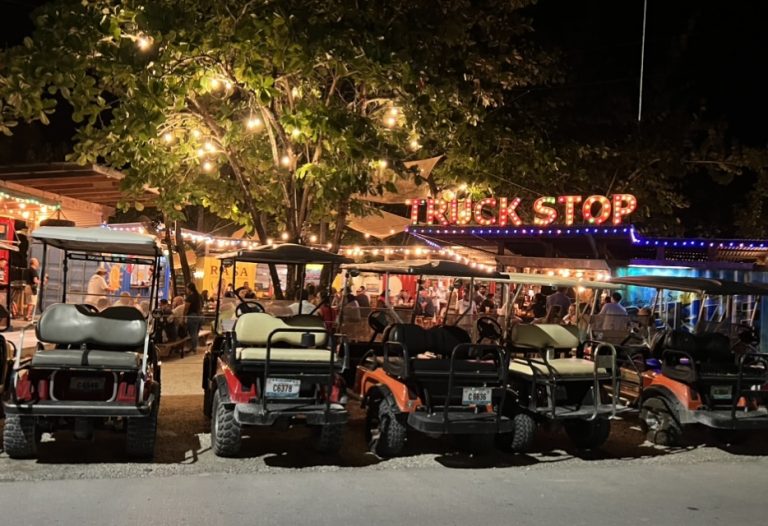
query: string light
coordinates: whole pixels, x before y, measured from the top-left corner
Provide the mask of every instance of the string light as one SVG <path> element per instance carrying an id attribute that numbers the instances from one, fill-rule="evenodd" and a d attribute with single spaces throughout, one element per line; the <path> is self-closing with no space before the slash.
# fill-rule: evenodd
<path id="1" fill-rule="evenodd" d="M 152 47 L 153 41 L 152 37 L 145 35 L 141 35 L 136 38 L 136 44 L 138 48 L 142 51 L 146 52 Z"/>
<path id="2" fill-rule="evenodd" d="M 168 132 L 167 132 L 163 134 L 163 141 L 168 144 L 172 143 L 174 140 L 174 136 L 172 133 Z"/>
<path id="3" fill-rule="evenodd" d="M 211 172 L 214 170 L 215 166 L 213 162 L 209 161 L 205 161 L 202 165 L 202 169 L 206 172 Z"/>
<path id="4" fill-rule="evenodd" d="M 301 132 L 299 128 L 293 128 L 291 132 L 291 137 L 295 139 L 296 138 L 298 138 L 301 134 Z"/>
<path id="5" fill-rule="evenodd" d="M 215 146 L 212 142 L 208 141 L 206 141 L 203 147 L 206 151 L 211 153 L 216 151 L 216 147 Z"/>
<path id="6" fill-rule="evenodd" d="M 281 239 L 284 241 L 287 241 L 289 238 L 289 234 L 287 232 L 283 232 L 281 235 Z"/>
<path id="7" fill-rule="evenodd" d="M 291 163 L 291 157 L 288 155 L 283 155 L 280 161 L 281 165 L 285 167 L 289 167 Z"/>
<path id="8" fill-rule="evenodd" d="M 317 235 L 314 235 L 314 234 L 309 237 L 309 241 L 312 243 L 316 243 L 318 239 Z"/>
<path id="9" fill-rule="evenodd" d="M 196 139 L 198 139 L 200 138 L 202 134 L 200 130 L 195 128 L 191 132 L 192 137 Z"/>
<path id="10" fill-rule="evenodd" d="M 388 166 L 388 161 L 384 159 L 378 161 L 378 164 L 381 169 L 386 169 Z"/>
<path id="11" fill-rule="evenodd" d="M 259 128 L 263 125 L 262 120 L 258 117 L 251 117 L 246 121 L 246 125 L 247 129 L 252 130 Z"/>
<path id="12" fill-rule="evenodd" d="M 409 143 L 409 146 L 411 150 L 415 151 L 421 148 L 421 145 L 417 139 L 411 139 Z"/>

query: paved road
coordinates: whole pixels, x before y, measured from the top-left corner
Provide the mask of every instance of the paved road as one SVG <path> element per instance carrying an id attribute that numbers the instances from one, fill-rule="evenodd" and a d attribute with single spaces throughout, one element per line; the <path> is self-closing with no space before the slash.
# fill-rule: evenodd
<path id="1" fill-rule="evenodd" d="M 621 470 L 582 465 L 550 470 L 501 469 L 459 470 L 432 468 L 415 470 L 314 472 L 299 477 L 296 473 L 217 475 L 96 481 L 51 481 L 0 484 L 3 524 L 103 524 L 122 525 L 149 524 L 178 525 L 243 524 L 274 525 L 302 524 L 321 525 L 357 524 L 376 525 L 407 524 L 430 526 L 495 524 L 536 525 L 598 525 L 627 524 L 682 525 L 737 524 L 741 526 L 765 524 L 764 506 L 761 494 L 768 480 L 765 462 L 744 464 L 734 470 L 732 465 L 718 462 L 695 465 L 681 471 L 670 466 L 642 466 Z M 26 499 L 35 494 L 34 503 Z"/>
<path id="2" fill-rule="evenodd" d="M 352 403 L 352 418 L 341 454 L 329 458 L 312 451 L 312 434 L 302 427 L 285 431 L 254 429 L 246 439 L 241 459 L 220 459 L 211 454 L 207 420 L 202 415 L 199 385 L 200 355 L 166 363 L 156 459 L 153 463 L 130 462 L 123 454 L 123 436 L 104 432 L 93 442 L 77 442 L 65 433 L 46 438 L 37 460 L 13 461 L 0 453 L 0 524 L 77 524 L 133 524 L 151 521 L 161 524 L 226 524 L 244 520 L 249 524 L 357 524 L 361 523 L 470 524 L 512 523 L 517 524 L 623 524 L 629 522 L 664 524 L 765 524 L 758 503 L 768 482 L 768 435 L 762 433 L 735 447 L 714 443 L 706 433 L 692 432 L 687 447 L 670 450 L 647 445 L 633 420 L 615 421 L 610 440 L 600 451 L 587 454 L 574 450 L 560 430 L 541 431 L 534 451 L 526 456 L 495 452 L 479 456 L 463 454 L 449 441 L 411 435 L 403 457 L 383 461 L 366 452 L 361 411 Z M 31 492 L 40 499 L 20 506 Z"/>

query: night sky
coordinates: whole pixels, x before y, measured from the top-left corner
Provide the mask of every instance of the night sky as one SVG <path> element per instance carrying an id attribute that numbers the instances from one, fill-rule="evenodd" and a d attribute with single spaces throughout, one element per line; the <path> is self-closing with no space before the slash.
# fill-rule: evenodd
<path id="1" fill-rule="evenodd" d="M 768 141 L 768 104 L 761 79 L 767 66 L 768 34 L 764 26 L 768 16 L 768 3 L 745 0 L 725 2 L 649 0 L 646 47 L 644 115 L 650 116 L 662 109 L 685 112 L 700 111 L 709 119 L 727 122 L 729 139 L 736 143 L 762 148 Z M 570 1 L 562 0 L 542 0 L 530 10 L 538 44 L 560 49 L 567 80 L 561 85 L 536 89 L 526 96 L 567 98 L 574 112 L 597 121 L 604 117 L 622 121 L 625 126 L 644 126 L 636 123 L 643 0 Z M 721 209 L 730 209 L 752 182 L 748 176 L 727 187 L 699 178 L 684 188 L 694 206 L 683 217 L 691 225 L 709 215 L 713 190 L 721 196 Z M 0 0 L 0 34 L 5 45 L 17 45 L 32 28 L 28 12 L 42 0 Z M 44 131 L 46 140 L 62 133 L 69 123 Z M 609 133 L 595 126 L 594 133 Z"/>

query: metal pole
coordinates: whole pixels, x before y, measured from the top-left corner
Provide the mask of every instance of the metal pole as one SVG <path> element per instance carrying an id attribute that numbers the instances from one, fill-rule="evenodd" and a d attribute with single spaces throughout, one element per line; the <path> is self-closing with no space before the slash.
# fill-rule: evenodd
<path id="1" fill-rule="evenodd" d="M 644 77 L 644 58 L 645 52 L 646 32 L 647 10 L 647 0 L 644 0 L 643 9 L 643 25 L 642 32 L 641 57 L 639 87 L 638 120 L 641 123 L 642 113 L 643 81 Z"/>

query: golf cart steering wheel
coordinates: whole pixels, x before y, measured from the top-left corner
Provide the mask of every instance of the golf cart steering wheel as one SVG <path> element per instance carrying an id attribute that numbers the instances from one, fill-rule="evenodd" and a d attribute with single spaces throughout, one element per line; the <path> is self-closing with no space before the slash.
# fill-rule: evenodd
<path id="1" fill-rule="evenodd" d="M 235 309 L 235 313 L 238 318 L 243 314 L 252 312 L 261 313 L 265 312 L 264 307 L 258 302 L 254 300 L 241 300 Z"/>
<path id="2" fill-rule="evenodd" d="M 476 325 L 480 337 L 478 343 L 486 339 L 488 339 L 493 341 L 500 340 L 502 336 L 502 328 L 496 319 L 487 316 L 483 316 L 477 320 Z"/>

